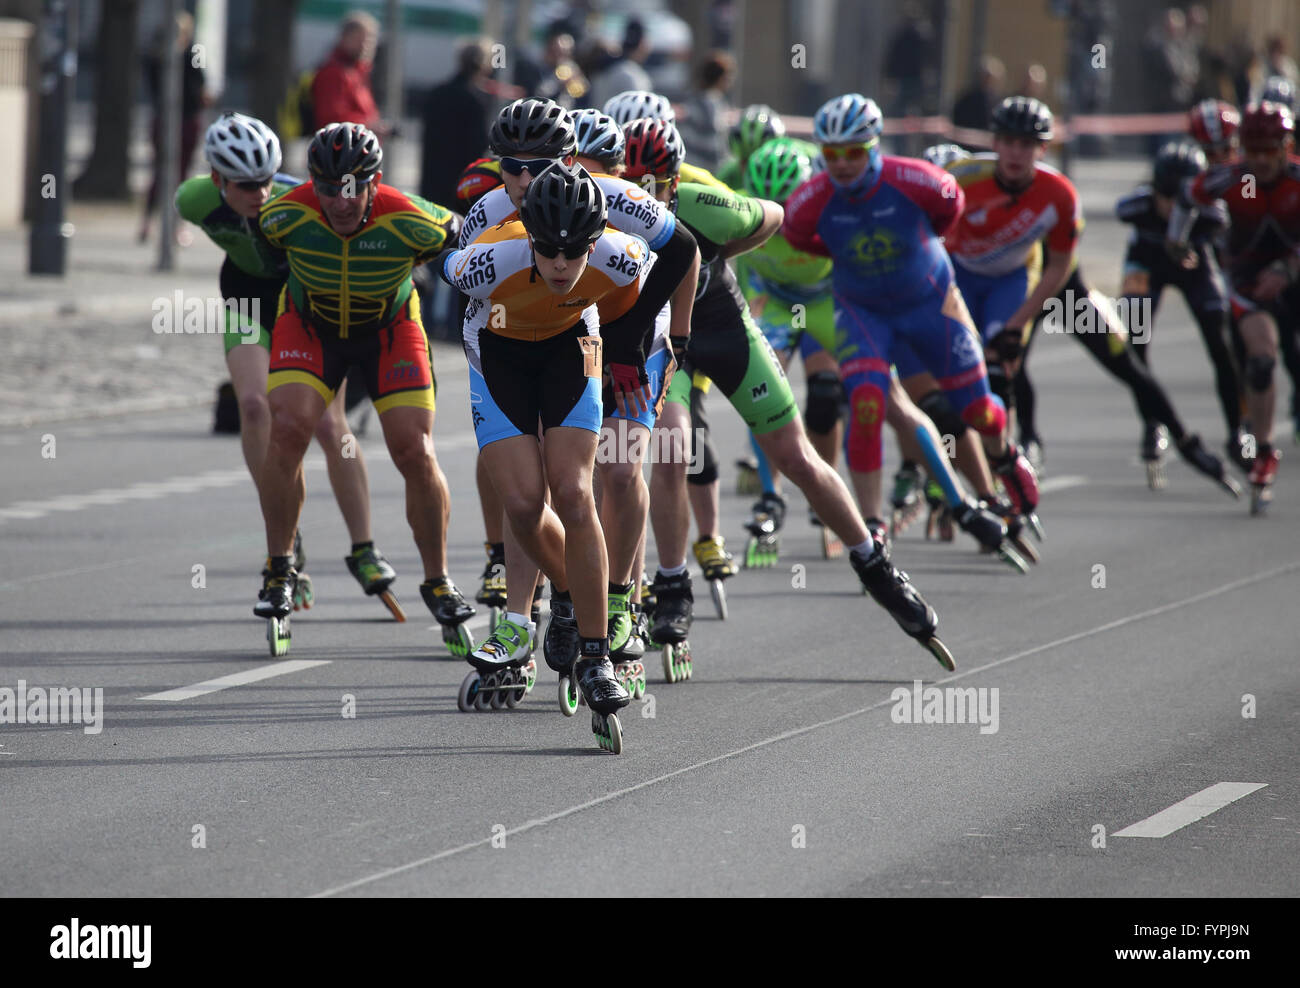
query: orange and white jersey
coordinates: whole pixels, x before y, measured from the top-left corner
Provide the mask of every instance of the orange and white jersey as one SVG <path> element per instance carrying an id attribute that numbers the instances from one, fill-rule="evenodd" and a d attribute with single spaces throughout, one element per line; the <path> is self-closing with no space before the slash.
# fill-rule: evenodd
<path id="1" fill-rule="evenodd" d="M 945 237 L 945 246 L 953 261 L 968 271 L 987 276 L 999 276 L 1037 263 L 1040 243 L 1045 239 L 1052 253 L 1071 254 L 1084 225 L 1078 195 L 1070 181 L 1053 167 L 1038 163 L 1034 179 L 1025 190 L 1013 194 L 1005 190 L 995 178 L 996 154 L 986 153 L 953 163 L 948 169 L 965 193 L 965 207 L 956 227 Z"/>
<path id="2" fill-rule="evenodd" d="M 503 222 L 483 232 L 470 246 L 448 253 L 443 264 L 443 279 L 471 297 L 464 324 L 466 346 L 477 350 L 478 334 L 484 330 L 516 340 L 539 341 L 560 334 L 582 321 L 589 335 L 599 335 L 601 320 L 596 304 L 601 303 L 606 318 L 612 320 L 632 309 L 655 259 L 643 238 L 606 228 L 587 260 L 587 267 L 571 291 L 564 295 L 554 294 L 534 267 L 532 247 L 522 223 L 516 219 Z"/>
<path id="3" fill-rule="evenodd" d="M 668 207 L 654 198 L 650 192 L 627 180 L 604 173 L 592 172 L 591 176 L 599 186 L 606 200 L 608 225 L 619 231 L 642 237 L 652 250 L 658 250 L 671 238 L 676 226 L 676 217 Z M 458 246 L 466 247 L 485 231 L 509 219 L 517 219 L 517 212 L 504 187 L 498 187 L 480 198 L 468 212 L 462 224 Z"/>

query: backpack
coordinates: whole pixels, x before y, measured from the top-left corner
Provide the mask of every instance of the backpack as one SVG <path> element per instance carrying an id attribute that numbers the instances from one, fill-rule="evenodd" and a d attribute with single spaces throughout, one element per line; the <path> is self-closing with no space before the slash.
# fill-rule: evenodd
<path id="1" fill-rule="evenodd" d="M 314 105 L 312 90 L 316 74 L 316 70 L 308 70 L 301 73 L 296 82 L 290 89 L 278 115 L 278 130 L 282 139 L 289 140 L 310 136 L 316 131 Z"/>

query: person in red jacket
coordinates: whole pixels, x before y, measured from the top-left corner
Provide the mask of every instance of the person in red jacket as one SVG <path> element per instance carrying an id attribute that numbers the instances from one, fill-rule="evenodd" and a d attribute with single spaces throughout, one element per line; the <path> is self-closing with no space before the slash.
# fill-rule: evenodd
<path id="1" fill-rule="evenodd" d="M 383 120 L 371 89 L 370 79 L 379 33 L 379 24 L 373 16 L 363 12 L 353 12 L 342 21 L 338 43 L 316 74 L 312 84 L 312 101 L 317 129 L 335 122 L 351 122 L 363 124 L 382 139 L 392 132 L 391 124 Z"/>

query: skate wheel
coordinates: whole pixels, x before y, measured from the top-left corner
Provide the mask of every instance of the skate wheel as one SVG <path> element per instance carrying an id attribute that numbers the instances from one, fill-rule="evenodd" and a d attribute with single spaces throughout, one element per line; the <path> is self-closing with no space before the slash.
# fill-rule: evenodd
<path id="1" fill-rule="evenodd" d="M 831 560 L 837 559 L 841 557 L 843 553 L 843 545 L 840 539 L 833 534 L 828 528 L 823 527 L 822 532 L 822 543 L 824 559 Z"/>
<path id="2" fill-rule="evenodd" d="M 621 754 L 623 748 L 622 741 L 621 726 L 616 714 L 603 715 L 592 712 L 592 730 L 597 739 L 599 747 L 614 754 Z"/>
<path id="3" fill-rule="evenodd" d="M 1017 551 L 1024 559 L 1031 563 L 1036 564 L 1040 561 L 1040 555 L 1038 551 L 1022 532 L 1011 539 L 1012 543 Z"/>
<path id="4" fill-rule="evenodd" d="M 481 679 L 474 701 L 474 710 L 481 712 L 491 709 L 496 694 L 495 689 L 495 674 L 491 674 L 487 677 Z"/>
<path id="5" fill-rule="evenodd" d="M 1014 569 L 1023 574 L 1027 573 L 1029 567 L 1025 560 L 1010 546 L 1004 543 L 997 551 L 998 557 Z"/>
<path id="6" fill-rule="evenodd" d="M 513 689 L 509 688 L 511 684 L 511 675 L 508 671 L 494 674 L 489 678 L 490 694 L 490 705 L 493 710 L 498 710 L 506 705 L 508 694 L 513 694 Z"/>
<path id="7" fill-rule="evenodd" d="M 381 600 L 397 622 L 402 623 L 406 621 L 406 614 L 393 593 L 389 590 L 384 590 L 379 595 Z"/>
<path id="8" fill-rule="evenodd" d="M 1045 537 L 1045 531 L 1036 511 L 1031 511 L 1025 516 L 1039 542 L 1044 541 Z"/>
<path id="9" fill-rule="evenodd" d="M 294 611 L 310 609 L 314 602 L 314 590 L 310 576 L 300 573 L 294 595 Z"/>
<path id="10" fill-rule="evenodd" d="M 662 661 L 665 678 L 668 683 L 674 683 L 677 681 L 675 657 L 676 646 L 671 643 L 665 643 L 662 648 Z"/>
<path id="11" fill-rule="evenodd" d="M 288 615 L 282 618 L 267 618 L 267 640 L 271 657 L 280 657 L 288 653 L 291 639 L 290 623 Z"/>
<path id="12" fill-rule="evenodd" d="M 580 695 L 576 682 L 570 674 L 559 678 L 558 691 L 559 704 L 562 713 L 567 717 L 574 716 L 578 708 Z"/>
<path id="13" fill-rule="evenodd" d="M 531 692 L 535 685 L 537 677 L 537 665 L 535 659 L 530 657 L 527 663 L 522 667 L 521 674 L 521 680 L 524 684 L 524 695 Z"/>
<path id="14" fill-rule="evenodd" d="M 1158 461 L 1151 461 L 1146 463 L 1147 478 L 1149 489 L 1154 491 L 1164 489 L 1167 482 L 1162 463 Z"/>
<path id="15" fill-rule="evenodd" d="M 719 620 L 726 620 L 728 616 L 728 608 L 725 588 L 722 579 L 709 580 L 711 594 Z"/>
<path id="16" fill-rule="evenodd" d="M 457 696 L 458 708 L 461 712 L 471 712 L 474 708 L 478 697 L 481 680 L 480 675 L 477 671 L 471 671 L 462 682 Z"/>
<path id="17" fill-rule="evenodd" d="M 943 642 L 936 637 L 932 637 L 924 643 L 927 648 L 947 671 L 951 672 L 955 671 L 955 662 L 951 653 Z"/>
<path id="18" fill-rule="evenodd" d="M 453 626 L 443 626 L 443 641 L 452 655 L 459 658 L 465 658 L 475 646 L 473 635 L 464 624 Z"/>

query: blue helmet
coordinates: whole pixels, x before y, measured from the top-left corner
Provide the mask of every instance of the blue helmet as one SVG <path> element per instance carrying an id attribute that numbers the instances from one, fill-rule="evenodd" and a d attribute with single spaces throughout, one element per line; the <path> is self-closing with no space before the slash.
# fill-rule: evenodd
<path id="1" fill-rule="evenodd" d="M 867 142 L 877 139 L 882 132 L 882 114 L 876 102 L 855 92 L 831 99 L 819 109 L 814 118 L 814 139 L 823 144 L 837 144 Z"/>
<path id="2" fill-rule="evenodd" d="M 623 162 L 626 143 L 624 133 L 617 122 L 610 116 L 595 108 L 588 108 L 571 112 L 577 141 L 577 154 L 595 159 L 607 166 L 613 166 Z"/>
<path id="3" fill-rule="evenodd" d="M 1258 102 L 1268 101 L 1284 105 L 1292 110 L 1296 110 L 1296 94 L 1295 87 L 1286 76 L 1272 76 L 1267 81 Z"/>

